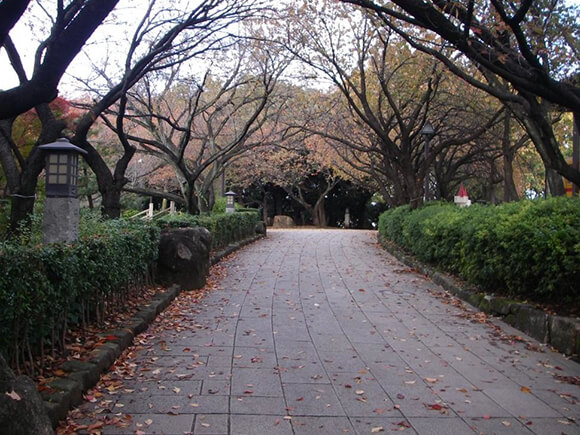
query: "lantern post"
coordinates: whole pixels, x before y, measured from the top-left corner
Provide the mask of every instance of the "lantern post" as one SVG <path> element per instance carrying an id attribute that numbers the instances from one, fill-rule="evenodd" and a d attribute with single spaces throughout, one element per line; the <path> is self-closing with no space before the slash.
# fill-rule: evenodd
<path id="1" fill-rule="evenodd" d="M 435 134 L 435 129 L 428 120 L 424 125 L 420 131 L 420 133 L 424 138 L 424 154 L 426 169 L 425 167 L 424 186 L 424 201 L 426 202 L 431 199 L 430 190 L 430 173 L 428 164 L 429 154 L 429 144 L 430 140 Z"/>
<path id="2" fill-rule="evenodd" d="M 65 242 L 72 242 L 78 238 L 79 211 L 79 201 L 77 196 L 78 176 L 78 154 L 87 154 L 86 151 L 72 144 L 65 138 L 60 138 L 55 142 L 39 146 L 39 148 L 46 153 L 45 166 L 45 186 L 46 198 L 44 204 L 43 222 L 42 226 L 44 243 Z"/>

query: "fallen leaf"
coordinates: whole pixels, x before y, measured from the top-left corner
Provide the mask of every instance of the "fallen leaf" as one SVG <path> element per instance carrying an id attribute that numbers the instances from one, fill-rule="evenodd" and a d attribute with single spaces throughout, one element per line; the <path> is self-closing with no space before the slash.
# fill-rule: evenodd
<path id="1" fill-rule="evenodd" d="M 374 427 L 371 429 L 371 433 L 375 433 L 384 432 L 384 428 L 381 426 L 377 426 L 379 427 Z"/>
<path id="2" fill-rule="evenodd" d="M 181 390 L 180 388 L 176 387 L 174 387 L 173 390 L 175 393 L 179 393 Z"/>
<path id="3" fill-rule="evenodd" d="M 512 424 L 508 421 L 502 421 L 502 424 L 506 427 L 510 427 L 511 425 Z"/>
<path id="4" fill-rule="evenodd" d="M 144 423 L 149 426 L 153 423 L 153 420 L 151 419 L 146 419 Z"/>
<path id="5" fill-rule="evenodd" d="M 483 415 L 485 416 L 481 417 L 485 420 L 487 420 L 491 419 L 491 416 L 487 415 Z"/>
<path id="6" fill-rule="evenodd" d="M 201 426 L 204 427 L 210 427 L 210 424 L 208 423 L 201 423 Z"/>
<path id="7" fill-rule="evenodd" d="M 527 387 L 523 386 L 520 388 L 520 392 L 521 391 L 525 393 L 529 393 L 532 391 Z"/>
<path id="8" fill-rule="evenodd" d="M 364 390 L 357 390 L 356 389 L 355 394 L 360 395 L 364 394 Z"/>
<path id="9" fill-rule="evenodd" d="M 303 397 L 299 397 L 295 400 L 298 401 L 302 401 L 305 399 Z"/>
<path id="10" fill-rule="evenodd" d="M 8 392 L 4 393 L 12 399 L 16 401 L 20 401 L 21 400 L 21 396 L 16 392 L 13 389 L 10 393 Z"/>
<path id="11" fill-rule="evenodd" d="M 97 422 L 96 422 L 87 427 L 87 431 L 90 433 L 94 433 L 96 430 L 101 428 L 104 426 L 104 422 L 103 421 L 99 421 Z"/>
<path id="12" fill-rule="evenodd" d="M 434 378 L 427 377 L 426 376 L 425 381 L 429 383 L 434 383 L 438 382 L 438 379 Z"/>
<path id="13" fill-rule="evenodd" d="M 572 421 L 568 420 L 558 420 L 558 423 L 566 425 L 572 425 L 573 423 Z"/>

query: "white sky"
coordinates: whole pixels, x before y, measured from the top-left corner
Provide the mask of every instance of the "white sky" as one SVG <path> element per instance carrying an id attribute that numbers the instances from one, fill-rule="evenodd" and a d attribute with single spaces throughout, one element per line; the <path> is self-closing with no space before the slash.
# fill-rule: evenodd
<path id="1" fill-rule="evenodd" d="M 114 19 L 126 21 L 121 25 L 103 25 L 96 30 L 84 51 L 79 54 L 72 63 L 60 83 L 59 90 L 62 96 L 70 98 L 80 94 L 79 86 L 74 79 L 74 74 L 85 79 L 92 76 L 92 63 L 95 62 L 101 67 L 105 64 L 104 59 L 108 58 L 110 63 L 115 61 L 115 54 L 119 54 L 117 62 L 122 61 L 124 53 L 120 40 L 126 35 L 130 35 L 136 26 L 140 17 L 135 15 L 140 11 L 144 12 L 149 0 L 133 0 L 122 2 L 113 12 Z M 32 72 L 35 51 L 39 41 L 45 39 L 47 33 L 42 31 L 42 20 L 38 19 L 31 24 L 24 19 L 17 23 L 10 33 L 13 41 L 22 56 L 22 61 L 28 74 Z M 0 89 L 9 89 L 18 85 L 18 80 L 9 62 L 4 50 L 0 48 Z M 569 5 L 580 5 L 580 0 L 565 0 Z M 54 8 L 56 2 L 43 2 L 45 7 Z M 180 8 L 187 2 L 180 1 Z M 32 6 L 38 8 L 34 1 Z M 46 16 L 39 12 L 40 16 Z"/>

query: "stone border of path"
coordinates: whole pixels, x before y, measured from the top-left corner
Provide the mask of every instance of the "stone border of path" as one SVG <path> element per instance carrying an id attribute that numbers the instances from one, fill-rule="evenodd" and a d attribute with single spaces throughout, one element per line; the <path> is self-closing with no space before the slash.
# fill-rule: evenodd
<path id="1" fill-rule="evenodd" d="M 71 360 L 64 363 L 60 368 L 66 375 L 46 384 L 54 391 L 41 393 L 46 410 L 53 427 L 57 426 L 59 421 L 66 418 L 68 411 L 82 402 L 84 392 L 96 385 L 101 375 L 107 371 L 124 350 L 128 348 L 133 342 L 134 337 L 145 331 L 157 316 L 178 296 L 181 291 L 180 286 L 173 285 L 163 293 L 156 294 L 148 304 L 144 306 L 120 329 L 103 332 L 102 336 L 107 337 L 108 341 L 92 352 L 90 358 L 86 361 Z M 211 265 L 215 264 L 223 258 L 244 246 L 265 237 L 265 235 L 258 235 L 235 244 L 231 244 L 223 250 L 215 253 L 211 257 Z"/>
<path id="2" fill-rule="evenodd" d="M 455 277 L 441 272 L 420 262 L 400 248 L 378 236 L 378 240 L 382 247 L 406 265 L 431 278 L 434 282 L 461 299 L 483 312 L 500 318 L 505 322 L 528 335 L 543 343 L 551 345 L 553 348 L 577 361 L 580 361 L 580 319 L 555 315 L 550 314 L 529 304 L 487 294 L 473 286 L 469 286 L 459 282 Z"/>

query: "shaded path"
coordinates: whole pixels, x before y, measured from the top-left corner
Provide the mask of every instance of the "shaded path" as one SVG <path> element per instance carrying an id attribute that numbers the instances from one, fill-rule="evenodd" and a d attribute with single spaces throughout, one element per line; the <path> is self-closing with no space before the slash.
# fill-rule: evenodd
<path id="1" fill-rule="evenodd" d="M 117 363 L 116 370 L 105 377 L 99 392 L 80 408 L 83 413 L 97 412 L 85 423 L 93 424 L 106 416 L 108 424 L 100 428 L 102 433 L 233 434 L 362 434 L 398 431 L 425 434 L 502 433 L 579 434 L 580 427 L 569 418 L 580 417 L 580 387 L 558 381 L 553 375 L 580 376 L 580 366 L 551 352 L 539 353 L 522 341 L 509 341 L 509 336 L 522 334 L 500 322 L 501 330 L 488 324 L 484 316 L 466 308 L 433 283 L 402 265 L 376 245 L 376 232 L 325 230 L 278 230 L 222 263 L 227 275 L 216 284 L 217 288 L 201 299 L 187 294 L 179 298 L 140 339 L 127 358 Z"/>

